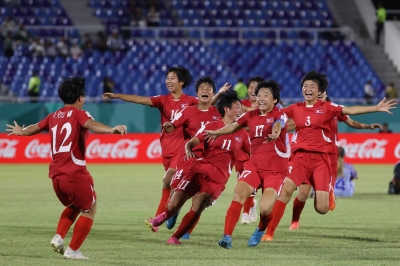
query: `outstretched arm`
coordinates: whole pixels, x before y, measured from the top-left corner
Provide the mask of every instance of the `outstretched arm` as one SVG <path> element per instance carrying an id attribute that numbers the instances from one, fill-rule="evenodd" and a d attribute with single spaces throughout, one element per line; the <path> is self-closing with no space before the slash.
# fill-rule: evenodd
<path id="1" fill-rule="evenodd" d="M 231 87 L 232 86 L 227 83 L 225 83 L 213 97 L 211 101 L 211 105 L 213 105 L 217 102 L 219 95 L 220 95 L 225 92 L 229 90 Z"/>
<path id="2" fill-rule="evenodd" d="M 386 102 L 386 98 L 382 98 L 384 99 L 375 106 L 359 106 L 343 107 L 342 110 L 342 114 L 347 115 L 353 115 L 369 113 L 378 112 L 386 112 L 391 114 L 393 113 L 389 110 L 396 108 L 395 104 L 397 104 L 394 99 L 387 101 Z"/>
<path id="3" fill-rule="evenodd" d="M 86 122 L 84 125 L 85 128 L 90 130 L 96 133 L 105 134 L 103 133 L 118 134 L 125 134 L 127 129 L 128 128 L 124 125 L 118 125 L 114 127 L 112 127 L 108 126 L 96 121 L 90 119 L 86 121 Z"/>
<path id="4" fill-rule="evenodd" d="M 39 128 L 38 124 L 34 124 L 24 128 L 18 125 L 18 124 L 15 120 L 14 122 L 14 126 L 12 125 L 7 125 L 5 126 L 10 127 L 5 130 L 11 132 L 7 135 L 9 136 L 11 135 L 24 136 L 28 136 L 36 134 L 41 132 L 43 131 Z"/>
<path id="5" fill-rule="evenodd" d="M 379 124 L 365 124 L 354 120 L 350 118 L 349 118 L 345 121 L 344 121 L 348 126 L 357 129 L 367 129 L 374 130 L 380 128 L 378 129 L 382 129 L 382 126 Z"/>
<path id="6" fill-rule="evenodd" d="M 217 130 L 206 130 L 204 131 L 206 136 L 205 138 L 208 139 L 216 139 L 218 136 L 228 134 L 233 133 L 237 131 L 242 128 L 237 122 L 236 122 L 229 124 L 224 127 Z"/>
<path id="7" fill-rule="evenodd" d="M 276 140 L 279 136 L 280 135 L 282 126 L 280 122 L 275 122 L 272 129 L 272 133 L 268 135 L 266 142 L 268 142 Z"/>
<path id="8" fill-rule="evenodd" d="M 296 125 L 293 119 L 289 118 L 291 119 L 288 119 L 287 124 L 287 132 L 290 132 L 296 130 Z"/>
<path id="9" fill-rule="evenodd" d="M 119 99 L 128 102 L 130 102 L 145 105 L 149 106 L 153 106 L 152 102 L 150 98 L 150 97 L 139 96 L 134 94 L 129 95 L 125 94 L 103 93 L 105 94 L 102 94 L 102 98 L 105 99 L 109 98 L 110 99 Z"/>

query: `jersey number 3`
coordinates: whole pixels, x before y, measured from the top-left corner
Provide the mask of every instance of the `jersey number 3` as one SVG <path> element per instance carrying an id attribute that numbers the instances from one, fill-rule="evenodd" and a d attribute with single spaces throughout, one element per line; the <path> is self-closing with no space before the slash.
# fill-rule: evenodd
<path id="1" fill-rule="evenodd" d="M 51 127 L 53 139 L 53 145 L 52 149 L 53 155 L 59 153 L 65 152 L 69 152 L 71 149 L 72 142 L 70 140 L 69 144 L 65 144 L 67 140 L 71 134 L 72 130 L 72 127 L 70 123 L 68 122 L 64 124 L 61 129 L 60 132 L 61 133 L 64 131 L 66 131 L 65 136 L 57 152 L 56 147 L 56 137 L 58 132 L 57 131 L 58 125 L 57 125 L 52 128 Z"/>
<path id="2" fill-rule="evenodd" d="M 311 122 L 310 120 L 310 116 L 306 116 L 306 120 L 305 124 L 306 126 L 310 126 Z"/>

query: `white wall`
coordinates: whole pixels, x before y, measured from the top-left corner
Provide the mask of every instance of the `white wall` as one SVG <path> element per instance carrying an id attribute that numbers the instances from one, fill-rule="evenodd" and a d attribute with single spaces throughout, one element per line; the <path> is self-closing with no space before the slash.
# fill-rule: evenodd
<path id="1" fill-rule="evenodd" d="M 354 0 L 355 3 L 361 15 L 365 25 L 369 34 L 372 39 L 375 39 L 375 34 L 376 10 L 371 0 Z"/>
<path id="2" fill-rule="evenodd" d="M 398 72 L 400 72 L 400 22 L 388 21 L 386 21 L 384 26 L 385 36 L 384 48 L 385 52 L 388 56 L 395 66 Z"/>

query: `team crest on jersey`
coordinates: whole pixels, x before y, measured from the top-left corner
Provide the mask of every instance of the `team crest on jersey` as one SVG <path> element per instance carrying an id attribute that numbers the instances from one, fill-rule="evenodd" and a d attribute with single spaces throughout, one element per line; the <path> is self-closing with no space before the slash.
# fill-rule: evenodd
<path id="1" fill-rule="evenodd" d="M 316 109 L 315 112 L 315 114 L 324 114 L 324 109 L 320 108 L 321 109 Z"/>
<path id="2" fill-rule="evenodd" d="M 212 119 L 214 120 L 218 120 L 221 119 L 217 116 L 212 116 Z"/>
<path id="3" fill-rule="evenodd" d="M 234 139 L 238 142 L 242 142 L 242 138 L 238 137 L 240 136 L 235 136 Z"/>
<path id="4" fill-rule="evenodd" d="M 266 118 L 265 123 L 267 124 L 274 123 L 274 118 Z"/>
<path id="5" fill-rule="evenodd" d="M 184 108 L 189 106 L 189 103 L 184 103 L 180 105 L 180 108 Z"/>

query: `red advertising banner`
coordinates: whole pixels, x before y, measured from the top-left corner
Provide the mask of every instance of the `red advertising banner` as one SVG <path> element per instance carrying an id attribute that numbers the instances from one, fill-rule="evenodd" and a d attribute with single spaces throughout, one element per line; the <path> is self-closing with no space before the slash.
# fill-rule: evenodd
<path id="1" fill-rule="evenodd" d="M 108 135 L 90 134 L 87 141 L 86 160 L 90 163 L 161 163 L 161 148 L 159 140 L 159 134 L 128 134 L 123 136 L 117 135 Z M 339 139 L 338 144 L 346 149 L 346 162 L 351 163 L 360 163 L 377 164 L 386 163 L 393 164 L 400 160 L 400 134 L 360 134 L 349 133 L 345 134 L 339 134 Z M 0 134 L 0 163 L 49 163 L 51 159 L 51 154 L 50 139 L 48 134 L 40 134 L 29 137 L 17 137 L 15 136 L 7 137 L 7 134 Z"/>

